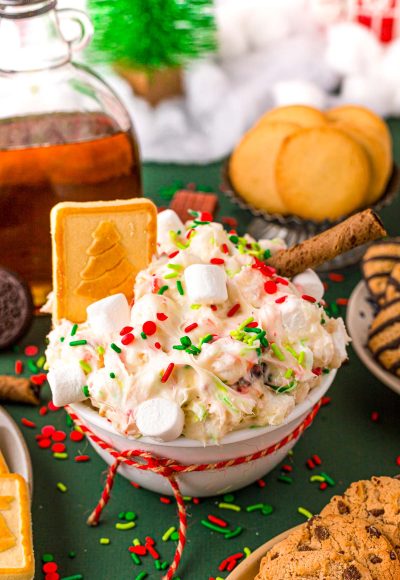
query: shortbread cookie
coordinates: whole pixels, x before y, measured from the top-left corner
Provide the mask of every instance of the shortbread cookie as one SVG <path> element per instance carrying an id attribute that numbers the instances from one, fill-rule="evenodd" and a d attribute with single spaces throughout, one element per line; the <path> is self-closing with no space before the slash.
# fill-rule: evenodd
<path id="1" fill-rule="evenodd" d="M 255 580 L 286 580 L 298 578 L 333 580 L 341 579 L 348 580 L 368 579 L 377 580 L 394 580 L 400 577 L 400 565 L 397 554 L 389 540 L 374 526 L 364 519 L 351 516 L 332 516 L 322 517 L 316 516 L 269 551 L 262 561 L 259 574 Z"/>
<path id="2" fill-rule="evenodd" d="M 400 297 L 392 302 L 384 306 L 379 312 L 373 321 L 370 330 L 368 342 L 368 346 L 374 357 L 378 360 L 380 364 L 390 372 L 400 377 Z"/>
<path id="3" fill-rule="evenodd" d="M 276 108 L 269 111 L 261 117 L 256 126 L 259 127 L 266 123 L 275 122 L 286 122 L 293 123 L 303 128 L 307 128 L 320 126 L 328 124 L 324 113 L 312 107 L 304 105 L 289 105 Z"/>
<path id="4" fill-rule="evenodd" d="M 288 212 L 277 190 L 275 174 L 275 166 L 278 153 L 285 138 L 300 130 L 299 126 L 293 123 L 285 122 L 275 122 L 257 126 L 246 134 L 234 151 L 230 160 L 229 169 L 230 178 L 235 189 L 245 200 L 257 208 L 263 209 L 270 213 L 277 213 L 284 214 Z"/>
<path id="5" fill-rule="evenodd" d="M 319 221 L 326 219 L 336 219 L 352 212 L 366 203 L 371 173 L 370 164 L 363 148 L 350 137 L 340 130 L 328 126 L 301 130 L 287 137 L 281 147 L 276 160 L 276 177 L 277 191 L 289 212 L 304 218 Z"/>
<path id="6" fill-rule="evenodd" d="M 128 300 L 132 300 L 134 283 L 137 272 L 147 267 L 156 249 L 157 209 L 149 199 L 134 199 L 105 202 L 67 202 L 58 204 L 51 210 L 51 225 L 53 248 L 53 273 L 54 303 L 53 316 L 55 321 L 65 318 L 74 322 L 83 322 L 86 318 L 86 309 L 88 305 L 107 296 L 123 292 Z"/>
<path id="7" fill-rule="evenodd" d="M 400 262 L 400 237 L 395 238 L 390 238 L 376 243 L 370 246 L 365 253 L 362 262 L 361 267 L 364 279 L 370 293 L 376 302 L 382 306 L 385 302 L 385 294 L 389 278 L 395 265 Z"/>
<path id="8" fill-rule="evenodd" d="M 400 262 L 393 267 L 391 272 L 386 286 L 385 297 L 385 303 L 387 304 L 391 302 L 400 297 Z"/>
<path id="9" fill-rule="evenodd" d="M 336 515 L 349 515 L 367 520 L 387 536 L 400 556 L 400 480 L 390 477 L 383 476 L 379 477 L 373 477 L 369 480 L 363 480 L 352 483 L 342 496 L 333 496 L 329 503 L 321 512 L 321 516 Z"/>
<path id="10" fill-rule="evenodd" d="M 32 580 L 34 576 L 34 559 L 32 537 L 29 494 L 26 482 L 20 475 L 12 474 L 0 475 L 0 577 L 9 580 Z"/>

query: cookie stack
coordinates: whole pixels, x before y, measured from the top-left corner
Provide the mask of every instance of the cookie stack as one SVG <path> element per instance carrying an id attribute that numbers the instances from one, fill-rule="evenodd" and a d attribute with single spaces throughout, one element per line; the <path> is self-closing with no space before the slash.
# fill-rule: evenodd
<path id="1" fill-rule="evenodd" d="M 368 340 L 368 346 L 374 357 L 384 368 L 400 378 L 400 237 L 397 238 L 390 238 L 372 245 L 365 254 L 362 263 L 362 272 L 369 291 L 377 307 L 377 313 L 371 325 Z"/>
<path id="2" fill-rule="evenodd" d="M 305 219 L 320 221 L 327 219 L 333 220 L 375 203 L 383 194 L 392 169 L 392 145 L 388 128 L 382 119 L 367 109 L 351 105 L 338 107 L 325 113 L 311 107 L 297 105 L 277 108 L 265 114 L 243 138 L 233 152 L 229 166 L 229 176 L 235 191 L 252 206 L 272 214 L 293 214 Z"/>
<path id="3" fill-rule="evenodd" d="M 275 545 L 262 560 L 259 573 L 255 580 L 290 580 L 302 578 L 332 580 L 391 580 L 400 579 L 400 480 L 388 477 L 374 477 L 370 480 L 353 483 L 342 496 L 335 496 L 322 511 L 320 516 L 313 517 L 304 525 L 296 529 L 282 541 Z"/>

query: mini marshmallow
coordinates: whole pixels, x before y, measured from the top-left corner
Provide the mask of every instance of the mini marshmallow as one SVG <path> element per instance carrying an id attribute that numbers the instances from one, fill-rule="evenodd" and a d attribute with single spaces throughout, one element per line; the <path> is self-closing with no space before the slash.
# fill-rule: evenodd
<path id="1" fill-rule="evenodd" d="M 83 392 L 83 387 L 85 384 L 85 375 L 78 363 L 65 363 L 59 360 L 49 370 L 47 377 L 52 393 L 52 399 L 54 404 L 58 407 L 62 407 L 71 403 L 83 401 L 87 398 Z"/>
<path id="2" fill-rule="evenodd" d="M 130 310 L 128 302 L 124 294 L 120 293 L 102 299 L 92 304 L 87 307 L 87 321 L 94 332 L 100 335 L 106 334 L 110 334 L 118 332 L 125 326 L 129 324 L 130 318 Z"/>
<path id="3" fill-rule="evenodd" d="M 318 302 L 323 298 L 324 292 L 324 287 L 320 279 L 316 273 L 312 269 L 308 269 L 303 272 L 297 275 L 292 279 L 292 283 L 299 289 L 302 294 L 306 294 L 313 297 Z"/>
<path id="4" fill-rule="evenodd" d="M 162 245 L 163 244 L 170 245 L 171 241 L 169 231 L 185 231 L 184 225 L 177 214 L 172 209 L 166 209 L 158 214 L 157 219 L 157 243 Z"/>
<path id="5" fill-rule="evenodd" d="M 214 265 L 194 264 L 186 268 L 184 274 L 187 292 L 189 300 L 195 304 L 219 304 L 225 302 L 228 297 L 225 271 L 222 267 Z"/>
<path id="6" fill-rule="evenodd" d="M 165 442 L 177 439 L 182 433 L 185 419 L 184 413 L 179 405 L 173 401 L 159 397 L 142 402 L 138 407 L 136 411 L 136 424 L 138 429 L 143 436 L 147 436 Z"/>

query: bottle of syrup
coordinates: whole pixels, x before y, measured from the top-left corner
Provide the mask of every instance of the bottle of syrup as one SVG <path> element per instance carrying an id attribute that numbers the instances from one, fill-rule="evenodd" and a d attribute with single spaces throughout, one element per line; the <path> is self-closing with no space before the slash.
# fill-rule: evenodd
<path id="1" fill-rule="evenodd" d="M 61 201 L 84 201 L 132 198 L 142 195 L 139 151 L 129 115 L 114 93 L 99 77 L 86 67 L 72 62 L 73 53 L 81 49 L 90 41 L 93 30 L 89 19 L 84 12 L 70 9 L 57 9 L 55 0 L 0 0 L 0 265 L 18 272 L 31 286 L 36 304 L 42 303 L 51 287 L 51 249 L 49 225 L 49 213 L 52 206 Z"/>

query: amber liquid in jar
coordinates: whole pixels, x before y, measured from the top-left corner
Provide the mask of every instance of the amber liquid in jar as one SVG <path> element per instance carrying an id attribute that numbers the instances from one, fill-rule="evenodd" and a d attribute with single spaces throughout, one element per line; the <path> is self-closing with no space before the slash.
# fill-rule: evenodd
<path id="1" fill-rule="evenodd" d="M 131 131 L 121 132 L 111 118 L 101 113 L 55 113 L 50 115 L 22 117 L 0 121 L 0 265 L 18 272 L 31 286 L 36 302 L 42 302 L 46 293 L 51 287 L 51 267 L 50 210 L 56 203 L 66 201 L 86 201 L 124 199 L 141 196 L 141 179 L 138 149 Z"/>

